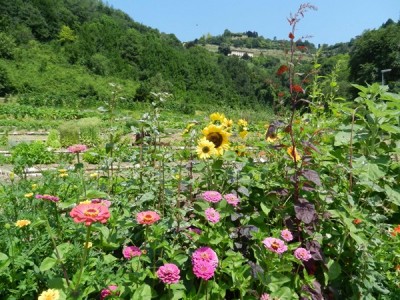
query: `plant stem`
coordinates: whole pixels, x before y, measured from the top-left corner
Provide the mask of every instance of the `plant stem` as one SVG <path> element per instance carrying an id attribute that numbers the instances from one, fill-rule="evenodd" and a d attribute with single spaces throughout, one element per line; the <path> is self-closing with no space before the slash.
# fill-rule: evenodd
<path id="1" fill-rule="evenodd" d="M 89 242 L 91 227 L 91 225 L 89 225 L 88 227 L 87 225 L 86 240 L 85 238 L 84 251 L 83 256 L 81 262 L 80 269 L 77 281 L 74 292 L 77 292 L 80 284 L 82 274 L 83 274 L 84 265 L 86 261 L 89 251 L 89 247 L 87 247 L 87 246 Z"/>
<path id="2" fill-rule="evenodd" d="M 50 225 L 48 220 L 46 217 L 46 228 L 51 239 L 54 249 L 57 259 L 60 264 L 63 271 L 64 277 L 66 280 L 67 286 L 70 287 L 70 284 L 68 275 L 65 267 L 61 260 L 61 257 L 56 244 L 53 234 L 52 234 Z"/>

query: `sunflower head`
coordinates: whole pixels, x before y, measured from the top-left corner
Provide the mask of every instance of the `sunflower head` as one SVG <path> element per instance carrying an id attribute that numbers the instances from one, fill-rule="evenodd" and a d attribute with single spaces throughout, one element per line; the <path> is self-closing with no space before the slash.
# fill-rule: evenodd
<path id="1" fill-rule="evenodd" d="M 228 149 L 229 147 L 229 138 L 230 134 L 221 127 L 213 124 L 210 124 L 210 125 L 203 129 L 202 133 L 207 140 L 213 143 L 218 155 L 222 155 L 224 151 Z"/>
<path id="2" fill-rule="evenodd" d="M 217 154 L 217 152 L 213 143 L 209 141 L 204 137 L 199 140 L 198 145 L 196 151 L 200 159 L 206 159 L 211 157 L 212 156 Z"/>
<path id="3" fill-rule="evenodd" d="M 223 124 L 225 117 L 225 115 L 217 112 L 213 113 L 210 116 L 211 123 L 219 125 Z"/>
<path id="4" fill-rule="evenodd" d="M 222 121 L 222 126 L 223 126 L 225 130 L 230 131 L 232 128 L 233 124 L 233 120 L 231 119 L 224 118 L 223 123 Z"/>

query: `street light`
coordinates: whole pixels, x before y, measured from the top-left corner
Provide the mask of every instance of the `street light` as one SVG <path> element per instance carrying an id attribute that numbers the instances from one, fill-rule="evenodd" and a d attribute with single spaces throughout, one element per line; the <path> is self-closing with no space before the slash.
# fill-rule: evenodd
<path id="1" fill-rule="evenodd" d="M 384 84 L 384 73 L 390 72 L 392 69 L 383 69 L 382 71 L 381 69 L 382 79 L 382 87 Z"/>

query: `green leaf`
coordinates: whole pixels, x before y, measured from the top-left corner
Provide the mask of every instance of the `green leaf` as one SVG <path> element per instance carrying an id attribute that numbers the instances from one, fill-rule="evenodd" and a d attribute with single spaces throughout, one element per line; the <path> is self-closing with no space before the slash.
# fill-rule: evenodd
<path id="1" fill-rule="evenodd" d="M 271 208 L 269 208 L 263 203 L 260 204 L 260 205 L 263 212 L 264 212 L 265 216 L 269 217 L 268 216 L 271 210 Z"/>
<path id="2" fill-rule="evenodd" d="M 333 280 L 337 278 L 338 278 L 341 273 L 341 268 L 340 264 L 333 260 L 330 260 L 327 265 L 328 269 L 328 272 L 329 280 Z"/>
<path id="3" fill-rule="evenodd" d="M 109 198 L 108 194 L 104 192 L 95 190 L 88 190 L 86 193 L 86 198 L 89 199 L 93 199 L 98 198 L 105 199 Z"/>
<path id="4" fill-rule="evenodd" d="M 44 272 L 51 269 L 57 263 L 57 259 L 50 257 L 46 257 L 42 262 L 39 269 L 40 269 L 41 272 Z"/>
<path id="5" fill-rule="evenodd" d="M 58 244 L 57 249 L 61 259 L 63 258 L 65 254 L 69 253 L 73 247 L 70 243 L 64 243 L 59 245 Z"/>
<path id="6" fill-rule="evenodd" d="M 395 133 L 400 133 L 400 127 L 390 124 L 386 124 L 388 123 L 384 124 L 383 124 L 379 127 L 382 127 L 380 128 L 387 132 L 397 134 Z"/>
<path id="7" fill-rule="evenodd" d="M 105 255 L 103 256 L 104 262 L 105 264 L 109 264 L 117 260 L 118 259 L 114 256 L 110 254 Z"/>
<path id="8" fill-rule="evenodd" d="M 384 186 L 385 190 L 385 191 L 390 202 L 394 203 L 395 205 L 400 206 L 400 193 L 390 187 L 391 186 L 386 185 Z"/>
<path id="9" fill-rule="evenodd" d="M 145 284 L 140 285 L 135 291 L 131 299 L 132 300 L 151 300 L 152 296 L 152 294 L 151 287 L 148 285 L 144 283 Z"/>
<path id="10" fill-rule="evenodd" d="M 270 294 L 270 297 L 271 295 L 273 299 L 288 300 L 298 299 L 298 298 L 297 294 L 293 292 L 290 288 L 286 287 L 282 287 L 277 291 Z"/>
<path id="11" fill-rule="evenodd" d="M 0 261 L 3 261 L 8 259 L 8 256 L 5 254 L 0 252 Z"/>

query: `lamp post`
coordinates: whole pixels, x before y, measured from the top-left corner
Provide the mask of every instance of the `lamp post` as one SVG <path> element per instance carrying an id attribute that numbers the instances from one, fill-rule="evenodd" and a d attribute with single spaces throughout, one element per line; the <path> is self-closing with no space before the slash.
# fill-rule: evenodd
<path id="1" fill-rule="evenodd" d="M 390 72 L 392 69 L 383 69 L 382 71 L 381 69 L 382 79 L 382 87 L 384 84 L 384 73 Z"/>

